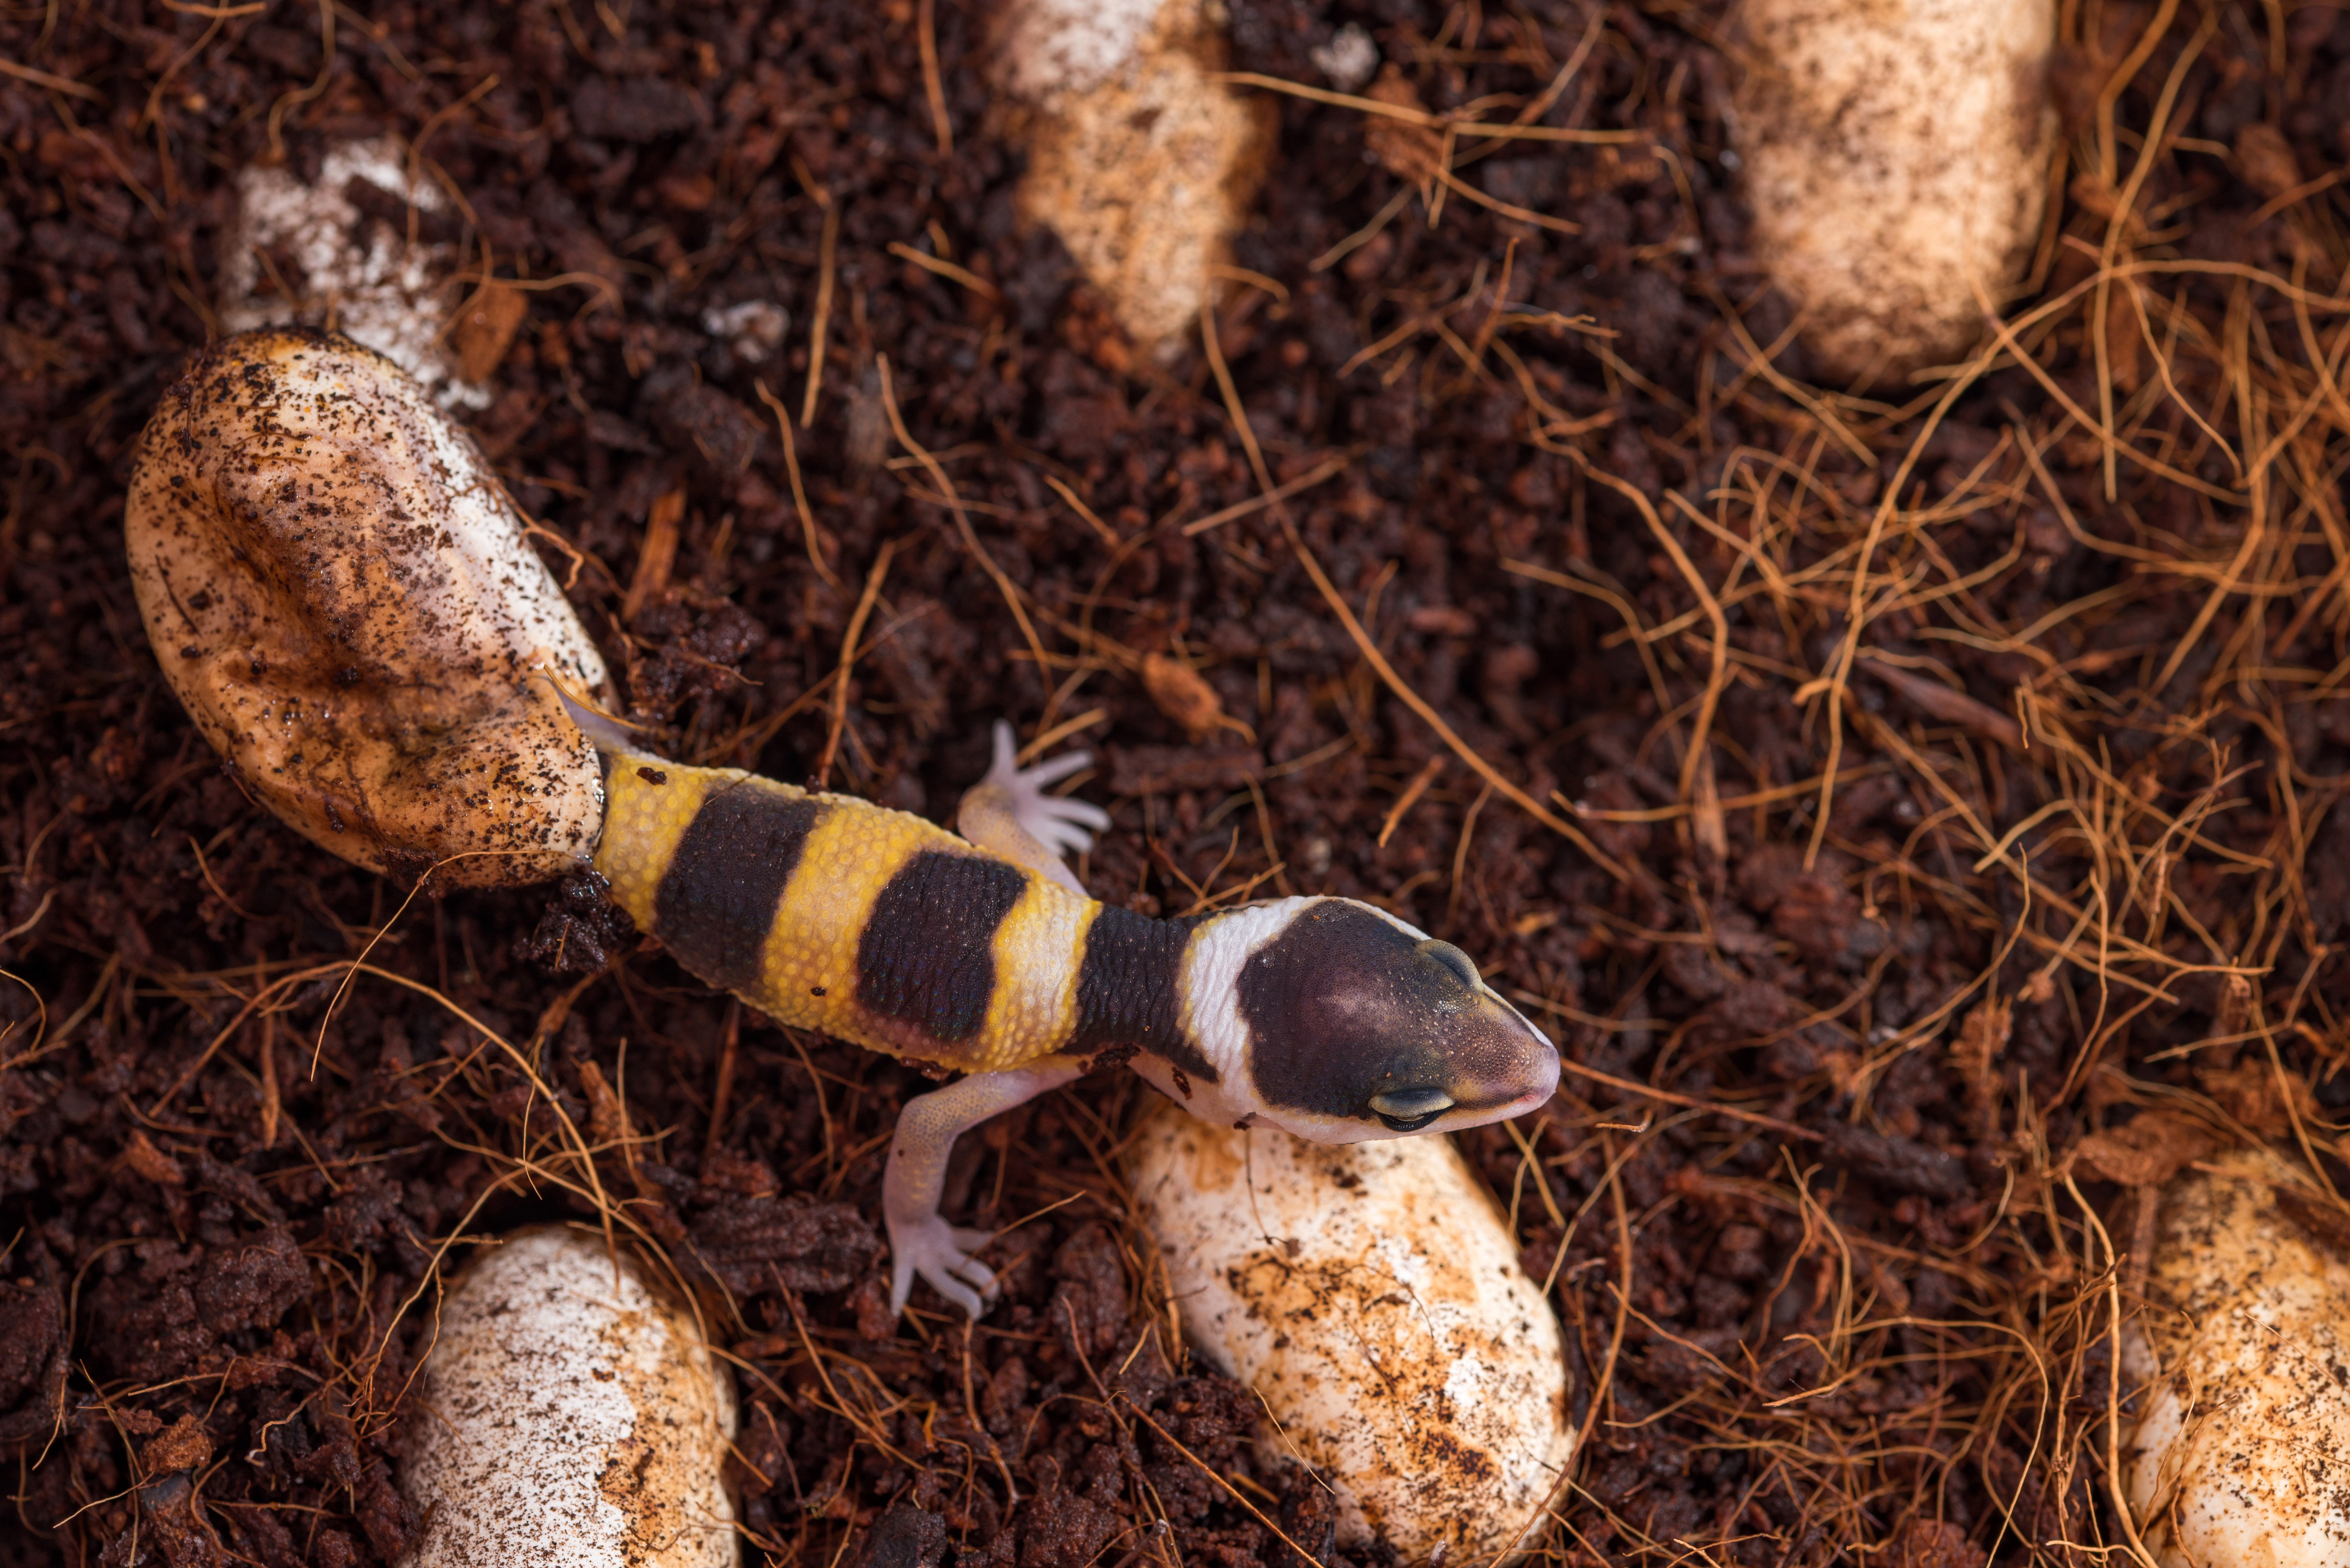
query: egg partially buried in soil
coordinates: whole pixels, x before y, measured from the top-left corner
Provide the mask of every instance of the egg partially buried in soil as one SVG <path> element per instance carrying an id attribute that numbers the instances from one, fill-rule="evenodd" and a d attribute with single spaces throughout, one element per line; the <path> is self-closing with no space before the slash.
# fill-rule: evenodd
<path id="1" fill-rule="evenodd" d="M 1028 160 L 1016 198 L 1023 222 L 1042 223 L 1055 233 L 1135 346 L 1163 350 L 1183 339 L 1245 219 L 1274 139 L 1276 118 L 1269 101 L 1243 97 L 1219 78 L 1228 63 L 1228 8 L 1215 0 L 1010 0 L 998 9 L 992 73 L 1014 109 L 1007 127 Z M 1100 339 L 1088 346 L 1097 359 L 1123 369 L 1124 346 Z"/>
<path id="2" fill-rule="evenodd" d="M 1984 334 L 1984 309 L 2000 305 L 2022 278 L 2038 241 L 2059 124 L 2046 85 L 2059 9 L 2053 0 L 1751 0 L 1734 9 L 1744 73 L 1730 121 L 1753 222 L 1753 250 L 1780 287 L 1804 306 L 1801 330 L 1822 378 L 1899 385 L 1912 369 L 1958 358 Z"/>
<path id="3" fill-rule="evenodd" d="M 720 1475 L 736 1417 L 732 1385 L 707 1348 L 691 1314 L 655 1291 L 624 1251 L 618 1269 L 601 1236 L 553 1227 L 517 1233 L 469 1266 L 444 1300 L 411 1424 L 404 1490 L 424 1521 L 422 1539 L 401 1568 L 733 1568 L 738 1559 L 733 1511 Z"/>
<path id="4" fill-rule="evenodd" d="M 1409 1560 L 1480 1561 L 1534 1545 L 1572 1453 L 1560 1327 L 1537 1284 L 1523 1274 L 1504 1218 L 1449 1138 L 1435 1136 L 1332 1146 L 1311 1144 L 1275 1130 L 1220 1127 L 1164 1105 L 1139 1130 L 1132 1162 L 1139 1214 L 1157 1241 L 1191 1345 L 1256 1390 L 1278 1428 L 1260 1437 L 1268 1454 L 1302 1458 L 1340 1493 L 1342 1539 L 1354 1545 L 1382 1538 Z"/>
<path id="5" fill-rule="evenodd" d="M 2340 1568 L 2350 1563 L 2350 1217 L 2285 1161 L 2263 1150 L 2241 1150 L 2178 1178 L 2163 1192 L 2143 1310 L 2123 1336 L 2124 1386 L 2137 1386 L 2139 1421 L 2120 1452 L 2126 1494 L 2145 1543 L 2166 1568 Z"/>
<path id="6" fill-rule="evenodd" d="M 610 701 L 605 665 L 473 441 L 397 364 L 343 337 L 289 327 L 250 332 L 207 346 L 161 399 L 143 435 L 126 504 L 124 532 L 134 593 L 164 677 L 244 787 L 291 826 L 344 859 L 411 880 L 440 861 L 439 880 L 463 885 L 524 884 L 567 874 L 584 862 L 600 831 L 605 799 L 595 749 L 567 714 L 548 674 L 599 704 Z"/>

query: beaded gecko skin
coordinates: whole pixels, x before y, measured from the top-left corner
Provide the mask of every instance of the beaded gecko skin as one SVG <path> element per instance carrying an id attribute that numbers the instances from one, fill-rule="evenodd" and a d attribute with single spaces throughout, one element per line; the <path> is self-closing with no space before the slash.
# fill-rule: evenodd
<path id="1" fill-rule="evenodd" d="M 1174 1021 L 1136 1002 L 1173 996 L 1171 969 L 1184 947 L 1180 928 L 1104 906 L 920 818 L 846 795 L 816 794 L 733 770 L 702 770 L 625 754 L 611 760 L 605 832 L 595 861 L 617 901 L 693 973 L 790 1025 L 816 1029 L 881 1052 L 967 1072 L 1000 1071 L 1065 1053 L 1090 1056 L 1115 1044 L 1176 1051 Z"/>
<path id="2" fill-rule="evenodd" d="M 1349 1142 L 1475 1126 L 1536 1108 L 1555 1091 L 1560 1067 L 1554 1044 L 1481 980 L 1466 955 L 1369 905 L 1332 898 L 1292 898 L 1180 919 L 1154 919 L 1087 898 L 1056 851 L 1090 843 L 1076 823 L 1105 824 L 1097 808 L 1044 794 L 1041 784 L 1085 762 L 1076 755 L 1024 774 L 1013 768 L 1009 729 L 998 726 L 996 769 L 964 798 L 959 817 L 971 840 L 916 817 L 845 795 L 810 793 L 734 770 L 702 770 L 619 750 L 604 753 L 607 817 L 594 861 L 618 903 L 692 973 L 784 1022 L 970 1076 L 907 1105 L 894 1139 L 883 1192 L 899 1305 L 918 1273 L 976 1316 L 994 1275 L 972 1255 L 989 1237 L 948 1226 L 937 1212 L 948 1151 L 970 1126 L 1097 1066 L 1122 1061 L 1201 1116 L 1247 1126 L 1262 1121 L 1318 1142 Z"/>

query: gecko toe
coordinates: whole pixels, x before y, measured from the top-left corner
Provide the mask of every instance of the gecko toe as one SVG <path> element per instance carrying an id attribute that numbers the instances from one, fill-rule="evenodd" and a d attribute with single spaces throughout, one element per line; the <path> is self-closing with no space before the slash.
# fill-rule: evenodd
<path id="1" fill-rule="evenodd" d="M 1037 790 L 1091 765 L 1093 759 L 1090 751 L 1077 750 L 1068 752 L 1020 771 L 1014 775 L 1017 784 Z"/>
<path id="2" fill-rule="evenodd" d="M 892 1228 L 892 1311 L 903 1310 L 916 1275 L 928 1282 L 941 1295 L 975 1319 L 984 1314 L 996 1288 L 997 1274 L 971 1254 L 994 1239 L 992 1231 L 953 1227 L 934 1216 L 924 1223 Z"/>
<path id="3" fill-rule="evenodd" d="M 924 1271 L 924 1276 L 941 1296 L 962 1310 L 973 1321 L 986 1314 L 987 1303 L 982 1294 L 945 1273 Z"/>
<path id="4" fill-rule="evenodd" d="M 993 1269 L 974 1258 L 967 1258 L 951 1271 L 956 1276 L 979 1291 L 983 1298 L 992 1298 L 995 1292 L 999 1277 Z"/>

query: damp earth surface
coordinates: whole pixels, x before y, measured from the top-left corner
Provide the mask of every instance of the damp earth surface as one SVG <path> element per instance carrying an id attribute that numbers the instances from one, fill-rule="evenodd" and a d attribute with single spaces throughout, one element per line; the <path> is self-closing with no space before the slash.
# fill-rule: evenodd
<path id="1" fill-rule="evenodd" d="M 1164 1562 L 1388 1568 L 1384 1548 L 1337 1543 L 1330 1494 L 1258 1436 L 1255 1397 L 1181 1341 L 1118 1173 L 1145 1088 L 1105 1074 L 964 1139 L 949 1212 L 995 1228 L 1003 1300 L 974 1328 L 925 1291 L 893 1322 L 876 1220 L 885 1138 L 917 1071 L 759 1018 L 694 982 L 581 881 L 431 894 L 336 859 L 246 794 L 181 704 L 140 625 L 122 524 L 141 428 L 234 306 L 330 325 L 341 272 L 269 242 L 235 265 L 248 171 L 313 184 L 391 136 L 429 202 L 358 177 L 339 192 L 354 254 L 440 258 L 427 347 L 456 366 L 465 422 L 652 744 L 941 816 L 985 766 L 993 717 L 1097 753 L 1079 789 L 1115 817 L 1082 873 L 1100 897 L 1157 915 L 1292 890 L 1369 898 L 1459 947 L 1563 1044 L 1567 1084 L 1544 1112 L 1461 1140 L 1562 1325 L 1577 1469 L 1544 1553 L 1565 1563 L 2088 1563 L 2112 1552 L 2110 1258 L 2159 1231 L 2154 1198 L 2195 1138 L 2269 1140 L 2342 1182 L 2350 752 L 2341 392 L 2350 22 L 2322 7 L 2074 7 L 2049 66 L 2064 161 L 1998 359 L 1856 397 L 1821 375 L 1755 247 L 1727 127 L 1742 53 L 1729 5 L 1231 0 L 1226 64 L 1269 128 L 1209 327 L 1138 353 L 1112 301 L 1025 209 L 983 8 L 923 3 L 152 7 L 102 0 L 0 12 L 0 1561 L 376 1568 L 400 1561 L 423 1527 L 401 1484 L 449 1238 L 611 1216 L 695 1293 L 733 1370 L 741 1420 L 727 1473 L 747 1561 L 1066 1568 Z M 1544 134 L 1447 134 L 1394 109 Z"/>

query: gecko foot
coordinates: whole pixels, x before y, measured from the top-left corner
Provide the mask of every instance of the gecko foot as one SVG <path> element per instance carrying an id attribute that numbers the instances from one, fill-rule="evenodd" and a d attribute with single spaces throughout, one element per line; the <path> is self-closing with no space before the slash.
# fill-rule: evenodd
<path id="1" fill-rule="evenodd" d="M 917 1274 L 931 1283 L 944 1298 L 963 1309 L 974 1320 L 983 1315 L 995 1294 L 997 1275 L 972 1255 L 993 1239 L 994 1232 L 952 1226 L 934 1213 L 922 1219 L 889 1224 L 893 1278 L 891 1305 L 893 1314 L 903 1309 Z"/>
<path id="2" fill-rule="evenodd" d="M 1024 770 L 1017 768 L 1014 732 L 1009 724 L 1000 721 L 995 724 L 993 763 L 984 783 L 1002 788 L 1011 804 L 1019 826 L 1055 855 L 1065 857 L 1090 849 L 1093 833 L 1109 826 L 1109 815 L 1099 807 L 1083 800 L 1046 794 L 1048 785 L 1091 764 L 1091 753 L 1085 751 L 1069 752 Z"/>

